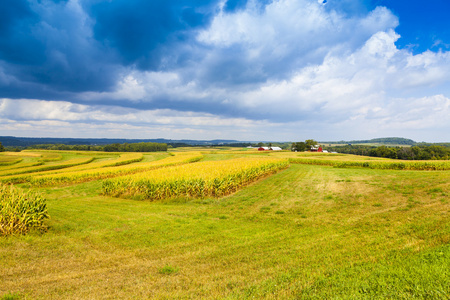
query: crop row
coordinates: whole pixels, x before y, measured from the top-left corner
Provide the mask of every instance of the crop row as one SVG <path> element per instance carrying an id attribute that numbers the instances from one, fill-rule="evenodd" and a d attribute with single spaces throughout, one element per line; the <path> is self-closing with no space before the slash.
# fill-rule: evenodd
<path id="1" fill-rule="evenodd" d="M 73 172 L 66 172 L 58 174 L 27 176 L 22 178 L 22 182 L 28 182 L 33 186 L 53 186 L 63 184 L 69 184 L 78 183 L 108 178 L 141 172 L 164 167 L 195 162 L 201 160 L 203 157 L 199 152 L 191 152 L 189 153 L 180 153 L 161 160 L 131 164 L 119 166 L 100 168 L 89 170 L 84 170 Z"/>
<path id="2" fill-rule="evenodd" d="M 142 153 L 122 153 L 118 159 L 111 161 L 105 161 L 101 167 L 112 167 L 126 165 L 128 164 L 143 161 L 144 157 Z"/>
<path id="3" fill-rule="evenodd" d="M 0 172 L 0 176 L 2 176 L 1 174 L 6 174 L 7 172 L 5 171 L 16 170 L 32 167 L 39 166 L 40 166 L 44 164 L 45 163 L 41 161 L 25 162 L 24 163 L 23 161 L 16 164 L 8 166 L 4 166 L 0 167 Z"/>
<path id="4" fill-rule="evenodd" d="M 274 159 L 263 159 L 241 158 L 223 161 L 211 161 L 173 167 L 105 180 L 103 183 L 102 189 L 104 194 L 119 197 L 130 197 L 148 200 L 154 200 L 178 197 L 187 197 L 200 198 L 209 196 L 217 197 L 229 194 L 236 191 L 240 188 L 264 176 L 271 174 L 288 167 L 288 160 Z"/>
<path id="5" fill-rule="evenodd" d="M 326 165 L 335 167 L 340 168 L 347 168 L 358 167 L 374 169 L 380 169 L 403 170 L 450 170 L 450 161 L 336 161 L 332 160 L 312 159 L 294 158 L 290 158 L 289 161 L 291 163 L 303 164 L 322 165 Z"/>

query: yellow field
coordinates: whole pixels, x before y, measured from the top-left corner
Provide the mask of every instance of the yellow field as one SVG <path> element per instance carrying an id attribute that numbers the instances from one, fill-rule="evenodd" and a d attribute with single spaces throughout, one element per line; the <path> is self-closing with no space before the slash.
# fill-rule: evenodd
<path id="1" fill-rule="evenodd" d="M 119 176 L 122 175 L 131 174 L 164 167 L 169 166 L 194 162 L 200 160 L 203 156 L 197 152 L 190 152 L 188 153 L 179 153 L 172 155 L 160 160 L 150 161 L 151 162 L 134 163 L 125 165 L 109 166 L 105 165 L 104 167 L 78 171 L 73 171 L 69 170 L 60 174 L 42 175 L 39 173 L 32 176 L 26 176 L 14 179 L 23 182 L 28 182 L 34 186 L 49 186 L 63 184 L 70 184 L 83 182 Z"/>
<path id="2" fill-rule="evenodd" d="M 245 185 L 257 179 L 288 167 L 287 161 L 279 159 L 265 159 L 245 158 L 222 161 L 208 162 L 199 162 L 194 164 L 178 166 L 141 173 L 134 175 L 110 179 L 103 182 L 103 191 L 105 195 L 122 196 L 141 196 L 141 198 L 148 200 L 154 200 L 185 196 L 190 197 L 223 196 L 234 192 Z"/>

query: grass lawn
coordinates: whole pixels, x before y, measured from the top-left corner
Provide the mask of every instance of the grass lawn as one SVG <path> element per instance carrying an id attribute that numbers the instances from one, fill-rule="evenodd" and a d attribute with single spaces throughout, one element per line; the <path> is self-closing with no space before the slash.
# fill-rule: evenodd
<path id="1" fill-rule="evenodd" d="M 443 299 L 450 298 L 450 171 L 406 171 L 359 169 L 342 169 L 325 166 L 292 164 L 290 168 L 259 181 L 232 195 L 218 199 L 194 199 L 182 198 L 168 201 L 148 202 L 101 196 L 101 180 L 71 186 L 39 189 L 46 197 L 50 216 L 48 232 L 41 234 L 36 232 L 23 236 L 0 237 L 0 299 L 158 299 Z M 231 159 L 237 155 L 232 154 L 205 155 L 205 160 Z"/>

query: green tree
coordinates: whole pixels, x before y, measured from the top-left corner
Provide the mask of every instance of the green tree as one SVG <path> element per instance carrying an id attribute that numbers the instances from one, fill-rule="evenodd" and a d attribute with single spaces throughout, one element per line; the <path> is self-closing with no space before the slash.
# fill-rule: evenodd
<path id="1" fill-rule="evenodd" d="M 302 152 L 306 150 L 307 148 L 307 146 L 305 142 L 297 142 L 292 144 L 292 149 L 293 151 Z"/>
<path id="2" fill-rule="evenodd" d="M 312 139 L 307 139 L 309 140 L 305 140 L 305 144 L 306 142 L 307 149 L 311 149 L 312 147 L 317 145 L 318 143 L 318 142 Z"/>
<path id="3" fill-rule="evenodd" d="M 0 152 L 6 151 L 5 150 L 1 142 L 0 143 Z"/>

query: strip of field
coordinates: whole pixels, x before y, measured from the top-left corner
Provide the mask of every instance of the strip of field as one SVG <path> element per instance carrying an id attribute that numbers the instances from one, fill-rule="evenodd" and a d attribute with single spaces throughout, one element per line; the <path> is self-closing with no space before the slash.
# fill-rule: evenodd
<path id="1" fill-rule="evenodd" d="M 78 165 L 62 169 L 52 170 L 40 172 L 35 175 L 40 176 L 52 174 L 66 173 L 71 172 L 76 172 L 84 170 L 90 170 L 100 168 L 112 167 L 116 166 L 120 166 L 142 161 L 144 157 L 142 153 L 122 153 L 113 155 L 117 155 L 119 156 L 112 159 L 108 157 L 102 158 L 95 156 L 93 162 L 88 164 Z M 103 153 L 100 154 L 103 155 Z"/>
<path id="2" fill-rule="evenodd" d="M 82 164 L 86 164 L 91 162 L 95 159 L 92 157 L 80 157 L 72 159 L 56 164 L 36 166 L 34 167 L 24 168 L 9 170 L 0 173 L 1 178 L 0 179 L 3 182 L 10 183 L 14 183 L 25 182 L 21 179 L 26 177 L 21 176 L 10 176 L 15 175 L 31 173 L 35 173 L 44 171 L 60 169 L 78 165 Z"/>
<path id="3" fill-rule="evenodd" d="M 13 165 L 0 166 L 0 173 L 6 170 L 16 169 L 29 167 L 33 166 L 42 165 L 45 163 L 41 161 L 40 162 L 41 154 L 37 153 L 23 152 L 5 152 L 0 154 L 0 157 L 16 157 L 14 158 L 19 159 L 21 160 Z"/>
<path id="4" fill-rule="evenodd" d="M 42 155 L 42 153 L 35 152 L 27 150 L 23 150 L 25 151 L 17 152 L 5 152 L 5 154 L 12 156 L 29 157 L 41 157 Z"/>
<path id="5" fill-rule="evenodd" d="M 155 161 L 131 164 L 119 166 L 99 168 L 92 170 L 84 170 L 72 172 L 66 172 L 59 174 L 55 174 L 39 176 L 28 176 L 22 178 L 22 182 L 28 182 L 33 186 L 53 186 L 63 184 L 71 184 L 84 182 L 114 177 L 141 172 L 153 169 L 176 165 L 185 164 L 201 160 L 203 156 L 198 152 L 187 152 L 185 153 L 176 153 L 164 159 Z"/>
<path id="6" fill-rule="evenodd" d="M 62 160 L 63 158 L 62 154 L 53 152 L 44 152 L 41 157 L 40 161 L 46 162 L 57 161 Z"/>
<path id="7" fill-rule="evenodd" d="M 40 161 L 36 161 L 28 162 L 22 161 L 18 163 L 13 165 L 0 167 L 0 174 L 3 173 L 3 174 L 8 173 L 5 171 L 12 170 L 17 170 L 25 168 L 27 168 L 35 166 L 39 166 L 44 164 L 44 162 Z M 1 174 L 0 176 L 2 176 Z"/>
<path id="8" fill-rule="evenodd" d="M 301 164 L 322 165 L 326 165 L 341 168 L 347 168 L 358 167 L 374 169 L 406 170 L 450 170 L 450 161 L 401 161 L 397 160 L 375 161 L 355 161 L 335 160 L 323 159 L 301 158 L 290 158 L 289 161 L 291 163 Z"/>
<path id="9" fill-rule="evenodd" d="M 22 158 L 13 156 L 6 156 L 2 155 L 1 157 L 0 155 L 0 166 L 8 166 L 19 163 L 20 162 L 23 160 Z"/>
<path id="10" fill-rule="evenodd" d="M 136 197 L 148 200 L 166 199 L 184 196 L 196 198 L 200 198 L 209 196 L 218 197 L 232 193 L 244 186 L 264 176 L 271 174 L 288 167 L 288 163 L 286 160 L 274 159 L 256 159 L 246 158 L 221 161 L 215 161 L 203 162 L 187 165 L 177 166 L 160 170 L 147 172 L 134 175 L 105 180 L 102 188 L 105 195 L 125 197 Z"/>
<path id="11" fill-rule="evenodd" d="M 100 167 L 111 167 L 125 165 L 136 162 L 138 162 L 142 161 L 144 157 L 142 153 L 122 153 L 118 159 L 113 161 L 106 162 Z"/>

